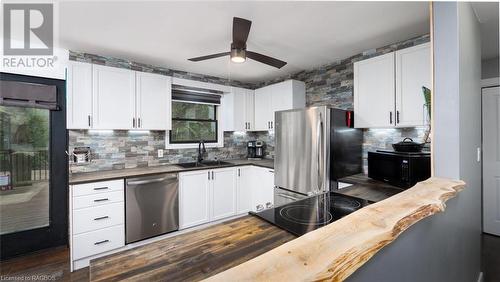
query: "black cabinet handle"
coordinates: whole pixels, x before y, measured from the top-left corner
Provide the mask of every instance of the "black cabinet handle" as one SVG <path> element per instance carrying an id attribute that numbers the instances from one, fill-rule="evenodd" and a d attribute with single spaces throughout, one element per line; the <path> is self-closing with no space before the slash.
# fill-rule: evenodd
<path id="1" fill-rule="evenodd" d="M 110 188 L 107 187 L 97 187 L 99 188 L 94 188 L 94 190 L 105 190 Z"/>
<path id="2" fill-rule="evenodd" d="M 400 112 L 398 111 L 396 111 L 396 123 L 399 124 L 400 122 Z"/>
<path id="3" fill-rule="evenodd" d="M 98 245 L 109 242 L 109 240 L 102 240 L 104 241 L 95 242 L 94 245 Z"/>
<path id="4" fill-rule="evenodd" d="M 214 172 L 212 170 L 212 180 L 214 180 Z"/>
<path id="5" fill-rule="evenodd" d="M 108 217 L 110 216 L 104 216 L 102 217 L 94 218 L 95 221 L 106 219 L 110 218 Z"/>
<path id="6" fill-rule="evenodd" d="M 271 129 L 273 129 L 273 121 L 271 121 Z"/>
<path id="7" fill-rule="evenodd" d="M 88 126 L 91 127 L 91 117 L 92 116 L 88 115 Z"/>
<path id="8" fill-rule="evenodd" d="M 101 199 L 97 199 L 93 201 L 95 202 L 99 202 L 106 201 L 110 200 L 108 198 L 105 198 Z"/>
<path id="9" fill-rule="evenodd" d="M 210 171 L 206 172 L 208 173 L 208 180 L 210 180 Z"/>
<path id="10" fill-rule="evenodd" d="M 390 124 L 392 124 L 393 123 L 392 118 L 392 114 L 393 114 L 391 110 L 390 115 Z"/>
<path id="11" fill-rule="evenodd" d="M 240 177 L 240 169 L 238 169 L 238 177 Z"/>

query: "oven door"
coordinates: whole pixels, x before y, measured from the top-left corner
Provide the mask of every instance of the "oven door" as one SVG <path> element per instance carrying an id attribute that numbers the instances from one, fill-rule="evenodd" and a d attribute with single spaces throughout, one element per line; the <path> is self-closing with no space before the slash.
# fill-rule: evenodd
<path id="1" fill-rule="evenodd" d="M 301 200 L 307 198 L 307 196 L 299 193 L 294 192 L 280 188 L 275 187 L 274 190 L 274 206 L 276 207 L 284 205 Z"/>

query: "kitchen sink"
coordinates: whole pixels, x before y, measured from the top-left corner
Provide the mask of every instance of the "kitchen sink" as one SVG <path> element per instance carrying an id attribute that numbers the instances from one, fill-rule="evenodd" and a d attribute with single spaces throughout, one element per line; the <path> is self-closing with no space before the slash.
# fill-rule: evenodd
<path id="1" fill-rule="evenodd" d="M 213 160 L 206 160 L 208 161 L 196 162 L 192 162 L 182 163 L 176 164 L 179 166 L 185 168 L 191 168 L 204 167 L 217 166 L 230 165 L 231 163 L 223 161 Z"/>

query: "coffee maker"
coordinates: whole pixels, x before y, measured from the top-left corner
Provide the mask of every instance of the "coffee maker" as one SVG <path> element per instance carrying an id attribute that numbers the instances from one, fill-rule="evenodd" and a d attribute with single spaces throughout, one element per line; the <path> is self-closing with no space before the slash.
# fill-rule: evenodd
<path id="1" fill-rule="evenodd" d="M 247 156 L 249 160 L 255 159 L 259 160 L 263 158 L 264 156 L 264 142 L 262 141 L 257 140 L 255 141 L 249 141 L 247 144 Z"/>

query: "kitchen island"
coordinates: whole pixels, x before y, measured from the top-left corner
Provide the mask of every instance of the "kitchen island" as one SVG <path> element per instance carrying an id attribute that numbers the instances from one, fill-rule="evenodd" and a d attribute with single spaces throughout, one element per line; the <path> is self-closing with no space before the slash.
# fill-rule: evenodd
<path id="1" fill-rule="evenodd" d="M 438 179 L 431 179 L 386 200 L 366 207 L 322 228 L 318 229 L 298 238 L 278 228 L 255 217 L 247 216 L 167 239 L 91 261 L 89 268 L 91 281 L 115 281 L 129 279 L 133 281 L 169 280 L 170 281 L 211 279 L 219 281 L 228 281 L 235 277 L 242 280 L 303 280 L 326 279 L 341 280 L 346 278 L 379 250 L 392 241 L 402 232 L 417 221 L 433 214 L 444 210 L 446 200 L 456 195 L 464 186 L 464 182 Z"/>

